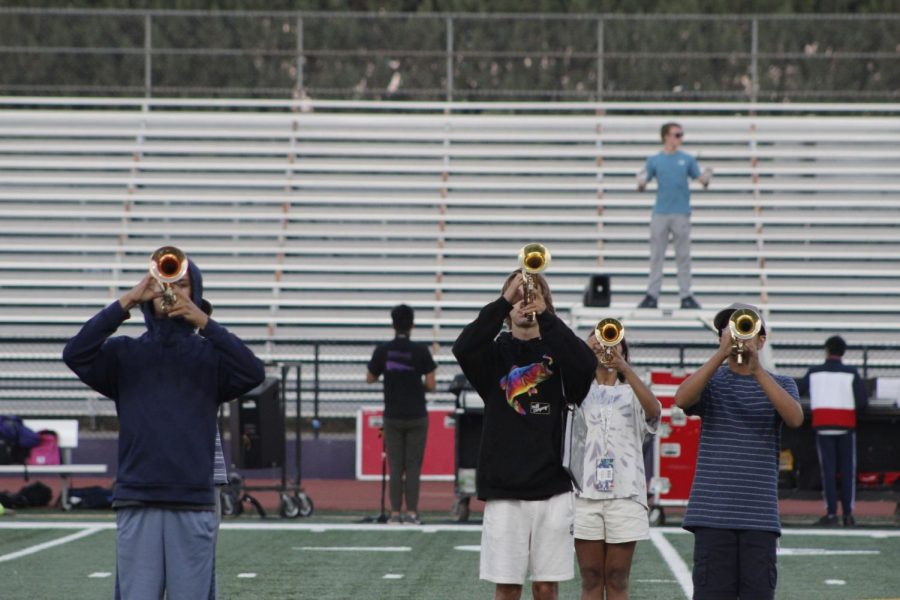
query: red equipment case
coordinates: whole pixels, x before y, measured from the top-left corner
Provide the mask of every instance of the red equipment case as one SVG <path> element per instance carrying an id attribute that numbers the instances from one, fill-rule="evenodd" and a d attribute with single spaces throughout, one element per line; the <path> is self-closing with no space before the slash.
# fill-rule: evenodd
<path id="1" fill-rule="evenodd" d="M 662 415 L 658 433 L 653 440 L 653 466 L 649 489 L 650 499 L 650 519 L 652 525 L 660 525 L 665 523 L 665 507 L 677 506 L 682 507 L 687 505 L 695 471 L 699 441 L 701 421 L 699 417 L 689 417 L 680 409 L 674 405 L 674 396 L 679 384 L 687 378 L 687 374 L 677 376 L 670 371 L 651 371 L 651 389 L 662 404 Z"/>

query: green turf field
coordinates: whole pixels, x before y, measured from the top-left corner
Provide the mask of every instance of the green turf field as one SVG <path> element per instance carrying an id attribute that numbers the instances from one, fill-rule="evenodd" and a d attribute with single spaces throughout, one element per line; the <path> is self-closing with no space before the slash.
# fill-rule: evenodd
<path id="1" fill-rule="evenodd" d="M 477 580 L 480 535 L 478 525 L 426 525 L 421 527 L 353 524 L 348 518 L 319 516 L 305 521 L 266 521 L 244 518 L 224 523 L 218 547 L 218 572 L 222 599 L 334 598 L 399 599 L 491 598 L 493 585 Z M 63 518 L 36 520 L 5 517 L 0 523 L 0 579 L 3 599 L 102 599 L 111 597 L 114 573 L 114 524 L 111 517 L 80 522 Z M 847 530 L 787 529 L 780 543 L 778 599 L 867 599 L 900 597 L 900 529 L 861 529 Z M 639 543 L 631 578 L 632 598 L 665 599 L 685 598 L 690 582 L 692 536 L 676 528 L 655 528 L 652 540 Z M 562 584 L 560 598 L 578 598 L 578 579 Z"/>

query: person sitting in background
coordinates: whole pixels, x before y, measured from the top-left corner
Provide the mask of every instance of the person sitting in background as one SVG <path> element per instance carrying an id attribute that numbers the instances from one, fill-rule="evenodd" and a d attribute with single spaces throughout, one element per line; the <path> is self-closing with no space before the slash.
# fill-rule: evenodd
<path id="1" fill-rule="evenodd" d="M 841 502 L 844 526 L 854 526 L 853 507 L 855 496 L 856 458 L 856 413 L 867 408 L 868 398 L 864 383 L 855 367 L 843 364 L 842 360 L 847 344 L 842 337 L 835 335 L 825 341 L 825 363 L 810 368 L 798 382 L 800 394 L 809 397 L 823 486 L 826 514 L 815 523 L 820 526 L 838 525 L 837 510 L 837 475 L 841 480 Z"/>
<path id="2" fill-rule="evenodd" d="M 410 336 L 414 321 L 414 309 L 401 303 L 392 309 L 391 315 L 395 336 L 392 341 L 377 346 L 367 366 L 367 382 L 372 384 L 384 374 L 384 398 L 385 406 L 383 420 L 384 441 L 389 466 L 391 514 L 388 523 L 421 523 L 418 510 L 420 478 L 428 430 L 428 417 L 425 394 L 436 390 L 436 365 L 429 351 L 424 345 L 413 343 Z M 406 515 L 402 514 L 404 496 L 406 503 Z"/>

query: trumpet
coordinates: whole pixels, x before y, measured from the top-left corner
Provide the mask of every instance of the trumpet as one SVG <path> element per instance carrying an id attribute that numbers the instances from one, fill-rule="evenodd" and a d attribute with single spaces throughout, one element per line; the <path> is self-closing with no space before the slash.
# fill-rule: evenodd
<path id="1" fill-rule="evenodd" d="M 524 301 L 526 305 L 531 303 L 534 299 L 535 295 L 535 287 L 534 280 L 530 275 L 542 272 L 549 266 L 551 259 L 550 251 L 544 246 L 538 243 L 533 243 L 523 246 L 519 253 L 518 258 L 519 265 L 522 271 L 524 280 Z M 528 322 L 534 322 L 536 318 L 536 314 L 532 312 L 527 317 Z"/>
<path id="2" fill-rule="evenodd" d="M 620 343 L 624 337 L 625 329 L 623 325 L 619 320 L 612 318 L 605 318 L 598 323 L 594 330 L 594 337 L 603 347 L 604 353 L 600 360 L 601 364 L 608 365 L 613 359 L 612 348 Z"/>
<path id="3" fill-rule="evenodd" d="M 740 309 L 733 312 L 729 319 L 728 326 L 733 341 L 732 348 L 737 354 L 737 364 L 743 364 L 744 341 L 754 338 L 759 332 L 762 325 L 762 321 L 759 314 L 753 310 L 749 309 Z"/>
<path id="4" fill-rule="evenodd" d="M 164 309 L 168 310 L 177 303 L 177 298 L 171 285 L 184 277 L 188 269 L 188 261 L 186 255 L 179 248 L 172 246 L 163 246 L 154 251 L 150 258 L 149 269 L 150 275 L 160 283 L 163 288 L 163 296 L 162 300 Z"/>

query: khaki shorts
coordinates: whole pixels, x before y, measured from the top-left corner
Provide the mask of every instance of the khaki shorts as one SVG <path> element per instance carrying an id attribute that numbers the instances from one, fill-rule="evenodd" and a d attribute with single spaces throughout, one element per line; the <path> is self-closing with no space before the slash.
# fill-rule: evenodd
<path id="1" fill-rule="evenodd" d="M 485 505 L 480 556 L 480 578 L 499 584 L 514 584 L 523 585 L 530 569 L 532 581 L 550 582 L 574 579 L 573 494 L 569 492 L 538 501 L 512 500 L 488 500 Z"/>
<path id="2" fill-rule="evenodd" d="M 576 539 L 593 541 L 604 540 L 608 543 L 625 543 L 649 538 L 649 524 L 648 509 L 636 501 L 628 498 L 604 500 L 585 499 L 578 497 L 575 502 L 575 524 L 574 533 Z"/>

